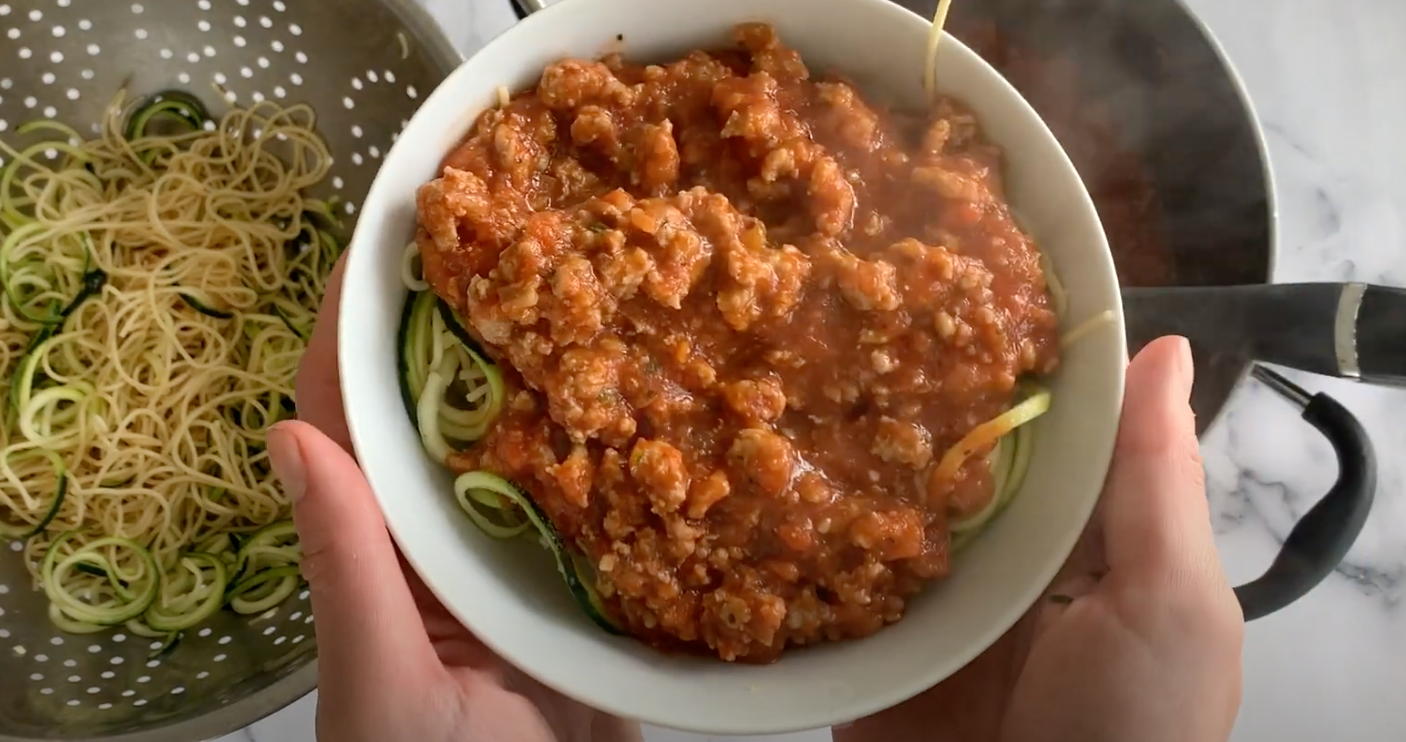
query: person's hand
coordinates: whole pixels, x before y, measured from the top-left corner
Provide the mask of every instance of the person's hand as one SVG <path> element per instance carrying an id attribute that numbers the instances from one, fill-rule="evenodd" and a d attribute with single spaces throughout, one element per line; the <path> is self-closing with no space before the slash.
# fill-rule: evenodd
<path id="1" fill-rule="evenodd" d="M 1128 369 L 1126 397 L 1114 460 L 1098 510 L 1086 533 L 1047 596 L 1017 626 L 977 660 L 935 688 L 900 706 L 835 731 L 835 742 L 1222 742 L 1228 739 L 1241 701 L 1243 616 L 1219 563 L 1213 541 L 1192 412 L 1188 404 L 1193 375 L 1188 345 L 1181 338 L 1164 338 L 1144 348 Z"/>
<path id="2" fill-rule="evenodd" d="M 294 517 L 304 550 L 302 571 L 310 586 L 319 656 L 318 739 L 327 742 L 627 742 L 641 739 L 638 726 L 592 710 L 552 691 L 505 664 L 461 626 L 400 560 L 372 494 L 353 457 L 342 406 L 336 362 L 336 313 L 341 281 L 341 264 L 333 273 L 316 328 L 299 371 L 296 388 L 300 421 L 280 423 L 269 431 L 268 442 L 275 469 L 294 503 Z"/>

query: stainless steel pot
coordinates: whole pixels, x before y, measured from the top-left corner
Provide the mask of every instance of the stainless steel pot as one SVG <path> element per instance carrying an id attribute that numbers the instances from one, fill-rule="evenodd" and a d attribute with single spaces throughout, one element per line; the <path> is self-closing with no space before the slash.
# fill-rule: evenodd
<path id="1" fill-rule="evenodd" d="M 1233 390 L 1251 374 L 1303 410 L 1303 418 L 1325 435 L 1337 451 L 1339 478 L 1331 490 L 1294 528 L 1273 565 L 1261 578 L 1236 590 L 1248 621 L 1267 615 L 1303 596 L 1335 569 L 1362 530 L 1376 491 L 1376 461 L 1369 438 L 1351 413 L 1326 395 L 1311 395 L 1257 362 L 1276 363 L 1316 373 L 1390 384 L 1406 383 L 1406 290 L 1357 283 L 1271 284 L 1276 244 L 1275 193 L 1264 135 L 1239 77 L 1208 30 L 1177 0 L 991 0 L 961 4 L 949 26 L 1000 68 L 1044 116 L 1080 169 L 1101 212 L 1121 274 L 1130 350 L 1168 333 L 1190 338 L 1198 372 L 1192 401 L 1202 432 L 1216 420 Z M 904 0 L 915 12 L 928 12 L 933 2 Z"/>
<path id="2" fill-rule="evenodd" d="M 1192 401 L 1201 433 L 1217 419 L 1231 393 L 1251 374 L 1303 410 L 1303 418 L 1326 436 L 1337 452 L 1340 477 L 1329 493 L 1296 525 L 1269 571 L 1236 591 L 1248 621 L 1267 615 L 1303 596 L 1334 570 L 1362 530 L 1376 490 L 1376 460 L 1369 438 L 1351 413 L 1326 395 L 1312 395 L 1257 362 L 1276 363 L 1316 373 L 1386 384 L 1406 384 L 1406 290 L 1358 283 L 1272 284 L 1276 213 L 1268 155 L 1260 126 L 1240 80 L 1211 34 L 1178 0 L 987 0 L 955 4 L 947 28 L 999 68 L 1040 112 L 1079 168 L 1102 216 L 1119 268 L 1131 350 L 1167 333 L 1190 338 L 1198 372 Z M 895 0 L 924 17 L 931 17 L 937 0 Z M 521 18 L 544 7 L 544 0 L 508 0 Z"/>

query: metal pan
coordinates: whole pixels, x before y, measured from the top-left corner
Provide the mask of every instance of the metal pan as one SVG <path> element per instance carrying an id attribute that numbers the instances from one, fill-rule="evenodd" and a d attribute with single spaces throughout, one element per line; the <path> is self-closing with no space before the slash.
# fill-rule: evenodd
<path id="1" fill-rule="evenodd" d="M 1074 160 L 1097 203 L 1119 267 L 1131 350 L 1166 333 L 1190 338 L 1198 372 L 1192 402 L 1202 432 L 1216 420 L 1233 390 L 1251 374 L 1303 410 L 1303 418 L 1326 436 L 1337 452 L 1340 477 L 1327 495 L 1297 523 L 1271 568 L 1259 579 L 1236 590 L 1248 621 L 1270 614 L 1303 596 L 1334 570 L 1362 530 L 1376 491 L 1376 462 L 1370 440 L 1350 412 L 1325 395 L 1311 395 L 1257 362 L 1276 363 L 1315 373 L 1389 384 L 1406 383 L 1406 290 L 1362 284 L 1271 284 L 1276 245 L 1275 195 L 1263 134 L 1241 81 L 1210 33 L 1178 0 L 989 0 L 956 7 L 948 28 L 1000 68 L 1041 113 Z M 932 0 L 903 0 L 919 14 L 931 11 Z"/>
<path id="2" fill-rule="evenodd" d="M 1189 337 L 1198 370 L 1191 401 L 1202 433 L 1216 420 L 1233 390 L 1251 375 L 1303 410 L 1303 418 L 1326 436 L 1337 452 L 1340 476 L 1331 490 L 1294 528 L 1273 565 L 1262 577 L 1236 590 L 1247 621 L 1270 614 L 1304 595 L 1335 569 L 1362 530 L 1376 491 L 1376 463 L 1371 441 L 1351 413 L 1326 395 L 1311 395 L 1257 362 L 1275 363 L 1315 373 L 1385 384 L 1406 384 L 1406 290 L 1356 283 L 1272 284 L 1276 225 L 1275 198 L 1263 134 L 1240 80 L 1213 37 L 1178 0 L 987 0 L 955 3 L 946 28 L 1000 69 L 1042 115 L 1079 169 L 1101 214 L 1119 271 L 1131 351 L 1165 334 Z M 937 0 L 894 0 L 925 17 L 931 17 Z M 520 18 L 545 6 L 543 0 L 508 0 Z"/>

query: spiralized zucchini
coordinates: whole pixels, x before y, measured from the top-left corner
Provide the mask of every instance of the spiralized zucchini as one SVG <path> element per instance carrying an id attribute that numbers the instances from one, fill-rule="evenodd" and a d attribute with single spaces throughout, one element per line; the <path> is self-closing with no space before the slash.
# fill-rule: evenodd
<path id="1" fill-rule="evenodd" d="M 97 136 L 86 139 L 66 125 L 46 120 L 20 126 L 0 150 L 0 363 L 9 382 L 0 434 L 0 538 L 26 539 L 25 560 L 50 602 L 49 617 L 61 630 L 85 633 L 119 625 L 173 647 L 178 635 L 226 606 L 243 614 L 264 612 L 298 589 L 300 550 L 265 447 L 265 430 L 295 412 L 293 381 L 328 275 L 341 250 L 335 204 L 304 195 L 326 177 L 332 160 L 309 108 L 263 103 L 213 119 L 198 99 L 185 93 L 165 93 L 129 106 L 122 93 L 109 105 Z"/>

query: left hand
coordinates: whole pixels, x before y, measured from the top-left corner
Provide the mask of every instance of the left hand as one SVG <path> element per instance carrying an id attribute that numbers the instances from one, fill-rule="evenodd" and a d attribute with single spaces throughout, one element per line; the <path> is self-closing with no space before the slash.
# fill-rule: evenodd
<path id="1" fill-rule="evenodd" d="M 331 276 L 317 325 L 302 362 L 296 383 L 300 422 L 279 423 L 269 431 L 268 441 L 275 468 L 294 505 L 294 517 L 304 550 L 302 572 L 309 582 L 319 650 L 318 739 L 327 742 L 639 742 L 639 726 L 593 710 L 543 686 L 501 660 L 462 626 L 401 560 L 368 485 L 356 463 L 343 410 L 337 366 L 336 329 L 342 270 L 340 262 Z"/>

